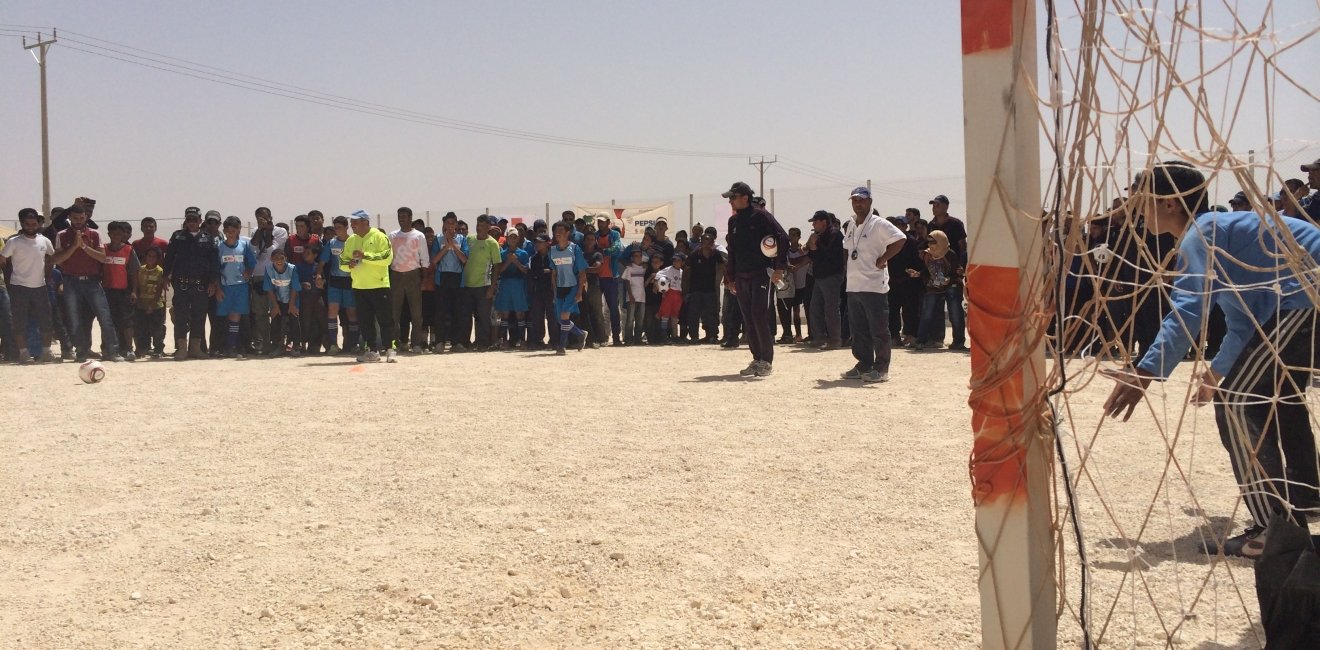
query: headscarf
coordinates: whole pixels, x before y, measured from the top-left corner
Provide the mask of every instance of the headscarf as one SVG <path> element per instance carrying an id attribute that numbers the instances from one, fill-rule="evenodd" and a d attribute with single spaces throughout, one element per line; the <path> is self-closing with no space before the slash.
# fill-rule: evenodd
<path id="1" fill-rule="evenodd" d="M 931 240 L 928 251 L 933 259 L 943 259 L 949 251 L 950 247 L 947 234 L 942 231 L 935 230 L 928 233 Z"/>

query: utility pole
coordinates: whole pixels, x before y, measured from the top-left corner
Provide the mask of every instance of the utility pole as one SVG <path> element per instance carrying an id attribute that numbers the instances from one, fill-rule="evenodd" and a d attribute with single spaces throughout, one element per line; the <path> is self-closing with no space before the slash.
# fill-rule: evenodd
<path id="1" fill-rule="evenodd" d="M 50 218 L 51 202 L 48 127 L 46 61 L 49 46 L 57 41 L 57 30 L 53 30 L 51 38 L 47 40 L 42 40 L 42 34 L 38 33 L 36 42 L 30 45 L 26 42 L 26 36 L 22 37 L 24 49 L 31 51 L 39 66 L 40 72 L 40 105 L 43 189 L 43 203 L 42 212 L 44 217 Z"/>
<path id="2" fill-rule="evenodd" d="M 761 156 L 759 161 L 754 161 L 749 158 L 749 165 L 758 167 L 760 179 L 759 183 L 758 194 L 764 197 L 764 184 L 765 168 L 768 166 L 777 162 L 777 154 L 773 160 L 766 160 L 765 156 Z"/>

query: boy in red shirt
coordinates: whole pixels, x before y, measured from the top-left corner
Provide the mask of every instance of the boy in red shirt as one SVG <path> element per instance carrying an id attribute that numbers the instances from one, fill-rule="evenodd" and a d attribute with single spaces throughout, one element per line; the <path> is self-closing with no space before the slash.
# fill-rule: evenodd
<path id="1" fill-rule="evenodd" d="M 133 297 L 136 292 L 139 260 L 128 240 L 131 235 L 131 226 L 125 221 L 112 221 L 107 227 L 109 242 L 104 249 L 105 261 L 102 268 L 102 284 L 110 310 L 118 340 L 118 349 L 122 351 L 126 361 L 134 361 L 136 357 L 134 350 L 134 322 Z"/>

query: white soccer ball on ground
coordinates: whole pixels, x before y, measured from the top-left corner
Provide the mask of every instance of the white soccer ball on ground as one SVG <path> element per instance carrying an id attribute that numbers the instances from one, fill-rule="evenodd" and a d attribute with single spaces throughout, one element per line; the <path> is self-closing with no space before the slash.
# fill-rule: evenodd
<path id="1" fill-rule="evenodd" d="M 770 258 L 778 256 L 778 240 L 772 235 L 763 238 L 760 244 L 763 255 Z"/>
<path id="2" fill-rule="evenodd" d="M 103 380 L 106 375 L 104 366 L 98 360 L 88 360 L 81 364 L 78 369 L 78 373 L 80 378 L 84 383 L 91 384 L 97 383 Z"/>

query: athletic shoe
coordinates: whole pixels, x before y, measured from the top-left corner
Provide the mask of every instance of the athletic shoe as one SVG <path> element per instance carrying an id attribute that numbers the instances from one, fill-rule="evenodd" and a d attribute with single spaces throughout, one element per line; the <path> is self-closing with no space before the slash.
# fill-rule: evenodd
<path id="1" fill-rule="evenodd" d="M 366 362 L 368 351 L 361 351 L 356 357 L 356 361 L 360 363 Z"/>
<path id="2" fill-rule="evenodd" d="M 954 345 L 950 345 L 947 349 L 950 351 L 964 352 L 968 352 L 969 348 L 963 344 L 958 344 Z"/>
<path id="3" fill-rule="evenodd" d="M 734 341 L 725 341 L 720 344 L 720 347 L 726 349 L 733 349 L 738 347 L 738 343 Z"/>
<path id="4" fill-rule="evenodd" d="M 556 348 L 555 350 L 555 354 L 559 356 L 567 355 L 566 354 L 566 350 L 563 348 Z"/>
<path id="5" fill-rule="evenodd" d="M 589 347 L 594 350 L 596 349 L 600 349 L 600 343 L 594 342 L 594 341 L 590 343 Z"/>
<path id="6" fill-rule="evenodd" d="M 782 344 L 791 344 L 795 342 L 791 337 L 787 336 L 782 336 L 776 340 L 777 343 Z"/>
<path id="7" fill-rule="evenodd" d="M 755 376 L 761 362 L 753 360 L 745 369 L 739 371 L 739 374 L 743 376 Z"/>
<path id="8" fill-rule="evenodd" d="M 338 345 L 332 344 L 326 349 L 326 355 L 339 355 L 342 351 Z"/>
<path id="9" fill-rule="evenodd" d="M 38 362 L 43 363 L 51 363 L 56 362 L 55 357 L 49 349 L 44 349 L 41 353 L 38 359 Z"/>
<path id="10" fill-rule="evenodd" d="M 29 365 L 32 361 L 30 354 L 24 350 L 19 350 L 18 353 L 17 361 L 19 365 Z"/>
<path id="11" fill-rule="evenodd" d="M 1213 540 L 1207 540 L 1204 544 L 1202 550 L 1206 555 L 1217 555 L 1222 551 L 1224 556 L 1241 557 L 1254 560 L 1260 557 L 1265 546 L 1266 538 L 1266 529 L 1262 526 L 1254 525 L 1247 528 L 1242 534 L 1226 539 L 1223 543 L 1222 547 Z"/>
<path id="12" fill-rule="evenodd" d="M 452 345 L 451 351 L 453 352 L 460 353 L 467 352 L 468 348 L 463 344 L 459 344 L 457 343 Z"/>
<path id="13" fill-rule="evenodd" d="M 581 351 L 586 347 L 587 343 L 587 336 L 585 333 L 581 338 L 576 345 L 577 351 Z"/>
<path id="14" fill-rule="evenodd" d="M 133 351 L 129 351 L 123 355 L 124 360 L 129 362 L 133 362 L 137 360 L 137 355 Z"/>
<path id="15" fill-rule="evenodd" d="M 765 377 L 771 375 L 772 371 L 772 366 L 770 362 L 760 361 L 755 371 L 755 377 Z"/>
<path id="16" fill-rule="evenodd" d="M 881 383 L 889 381 L 887 373 L 882 373 L 879 371 L 874 369 L 864 374 L 860 378 L 867 383 Z"/>
<path id="17" fill-rule="evenodd" d="M 385 359 L 386 363 L 397 363 L 397 354 L 395 350 L 391 349 L 387 351 Z"/>
<path id="18" fill-rule="evenodd" d="M 125 357 L 117 353 L 109 356 L 107 360 L 113 362 L 125 362 Z"/>
<path id="19" fill-rule="evenodd" d="M 378 363 L 382 360 L 378 351 L 370 350 L 363 354 L 362 359 L 362 363 Z"/>
<path id="20" fill-rule="evenodd" d="M 864 373 L 854 366 L 840 375 L 841 378 L 847 380 L 859 380 L 863 378 Z"/>

